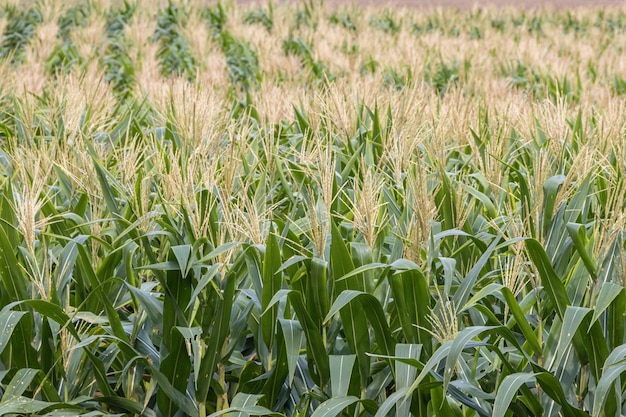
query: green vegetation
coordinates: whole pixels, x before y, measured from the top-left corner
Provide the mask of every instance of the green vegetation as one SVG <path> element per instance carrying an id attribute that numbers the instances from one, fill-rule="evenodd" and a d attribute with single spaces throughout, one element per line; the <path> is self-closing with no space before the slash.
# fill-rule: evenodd
<path id="1" fill-rule="evenodd" d="M 35 27 L 41 22 L 42 18 L 40 13 L 36 8 L 32 8 L 25 10 L 19 10 L 15 8 L 7 7 L 4 11 L 4 18 L 8 23 L 4 31 L 0 45 L 0 59 L 5 59 L 10 58 L 12 62 L 18 62 L 23 59 L 24 49 L 25 46 L 34 34 Z"/>
<path id="2" fill-rule="evenodd" d="M 0 356 L 0 416 L 310 416 L 314 417 L 455 416 L 618 416 L 626 413 L 626 172 L 626 87 L 621 40 L 626 33 L 626 14 L 619 8 L 541 11 L 483 9 L 434 11 L 325 6 L 315 2 L 245 6 L 198 2 L 120 2 L 73 5 L 58 1 L 39 1 L 0 10 Z"/>
<path id="3" fill-rule="evenodd" d="M 185 75 L 191 82 L 195 77 L 195 70 L 196 64 L 187 40 L 181 33 L 181 28 L 185 26 L 187 22 L 187 12 L 182 5 L 178 6 L 170 2 L 167 7 L 159 11 L 157 17 L 158 21 L 156 30 L 151 40 L 159 43 L 158 57 L 160 62 L 161 72 L 164 76 L 180 76 Z"/>

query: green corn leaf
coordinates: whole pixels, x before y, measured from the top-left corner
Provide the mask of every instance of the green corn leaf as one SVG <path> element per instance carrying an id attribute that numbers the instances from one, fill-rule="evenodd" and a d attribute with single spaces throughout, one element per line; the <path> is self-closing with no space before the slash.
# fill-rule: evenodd
<path id="1" fill-rule="evenodd" d="M 22 311 L 15 311 L 9 310 L 5 308 L 0 313 L 0 355 L 4 350 L 11 339 L 12 334 L 20 320 L 27 313 Z"/>
<path id="2" fill-rule="evenodd" d="M 620 295 L 624 292 L 624 288 L 621 286 L 611 282 L 605 282 L 601 284 L 596 301 L 594 312 L 590 325 L 593 325 L 599 318 Z"/>
<path id="3" fill-rule="evenodd" d="M 364 310 L 356 307 L 353 303 L 347 302 L 340 311 L 341 321 L 344 328 L 346 338 L 352 352 L 356 354 L 361 384 L 366 387 L 369 376 L 370 368 L 370 361 L 366 354 L 370 349 L 369 332 L 367 326 L 367 321 Z M 338 228 L 332 222 L 331 227 L 331 266 L 333 273 L 336 296 L 339 297 L 343 291 L 352 290 L 364 292 L 366 289 L 364 282 L 355 276 L 339 281 L 336 280 L 352 272 L 355 268 Z"/>
<path id="4" fill-rule="evenodd" d="M 595 262 L 589 253 L 591 243 L 588 240 L 586 234 L 586 229 L 585 225 L 570 222 L 566 224 L 566 228 L 571 238 L 575 248 L 582 260 L 589 273 L 590 273 L 594 280 L 597 280 L 597 267 Z"/>
<path id="5" fill-rule="evenodd" d="M 460 306 L 464 306 L 467 302 L 470 296 L 470 294 L 482 270 L 488 263 L 502 236 L 502 231 L 492 242 L 466 276 L 459 287 L 453 298 L 455 305 Z"/>
<path id="6" fill-rule="evenodd" d="M 276 272 L 277 273 L 283 272 L 295 265 L 302 262 L 306 261 L 310 258 L 308 258 L 304 256 L 294 255 L 284 262 L 281 266 Z"/>
<path id="7" fill-rule="evenodd" d="M 117 396 L 112 396 L 110 397 L 106 397 L 84 398 L 84 402 L 92 401 L 104 404 L 112 409 L 134 414 L 139 415 L 143 415 L 146 417 L 155 417 L 156 415 L 152 410 L 146 409 L 140 404 L 135 401 L 125 398 Z"/>
<path id="8" fill-rule="evenodd" d="M 427 317 L 430 311 L 431 298 L 426 277 L 415 264 L 397 261 L 392 264 L 392 268 L 395 272 L 388 275 L 388 281 L 397 306 L 396 308 L 405 339 L 412 343 L 421 344 L 428 355 L 432 352 L 432 335 L 427 331 L 431 328 Z"/>
<path id="9" fill-rule="evenodd" d="M 424 366 L 422 370 L 415 380 L 409 388 L 407 392 L 407 397 L 411 395 L 420 385 L 424 379 L 443 359 L 447 357 L 451 349 L 452 345 L 452 341 L 447 341 L 437 349 Z"/>
<path id="10" fill-rule="evenodd" d="M 381 263 L 368 263 L 370 264 L 363 265 L 357 268 L 338 279 L 335 281 L 340 281 L 348 279 L 352 277 L 358 276 L 363 273 L 379 269 L 385 269 L 391 267 L 387 264 Z"/>
<path id="11" fill-rule="evenodd" d="M 172 246 L 171 250 L 175 257 L 178 268 L 184 279 L 189 272 L 190 264 L 191 266 L 192 249 L 192 245 L 179 245 L 175 246 Z"/>
<path id="12" fill-rule="evenodd" d="M 356 359 L 356 355 L 330 355 L 329 360 L 330 364 L 332 396 L 333 398 L 346 397 L 347 395 L 353 368 Z"/>
<path id="13" fill-rule="evenodd" d="M 196 392 L 196 402 L 203 403 L 206 401 L 213 376 L 218 363 L 222 357 L 222 350 L 230 329 L 229 325 L 235 292 L 235 282 L 234 269 L 227 273 L 222 284 L 223 290 L 223 297 L 217 301 L 210 334 L 208 334 L 208 343 L 200 367 L 200 375 L 198 378 L 198 386 Z"/>
<path id="14" fill-rule="evenodd" d="M 19 266 L 20 265 L 15 254 L 15 248 L 10 241 L 5 231 L 5 227 L 0 227 L 0 275 L 3 277 L 0 281 L 1 286 L 9 296 L 11 301 L 20 301 L 29 298 L 25 284 L 27 280 L 24 276 Z"/>
<path id="15" fill-rule="evenodd" d="M 597 384 L 596 393 L 594 399 L 592 416 L 596 417 L 602 415 L 602 409 L 611 391 L 615 389 L 614 385 L 619 379 L 622 374 L 626 371 L 626 344 L 619 346 L 609 355 L 604 364 L 603 368 L 603 372 L 601 377 Z"/>
<path id="16" fill-rule="evenodd" d="M 274 354 L 274 359 L 271 365 L 268 379 L 264 386 L 263 392 L 265 395 L 264 400 L 270 408 L 277 403 L 282 389 L 289 374 L 288 357 L 285 338 L 282 326 L 278 326 L 278 330 L 276 336 L 277 345 Z"/>
<path id="17" fill-rule="evenodd" d="M 484 326 L 472 326 L 464 329 L 458 333 L 450 348 L 449 354 L 447 354 L 444 373 L 443 388 L 444 393 L 447 392 L 452 375 L 452 373 L 456 367 L 458 359 L 462 351 L 470 340 L 477 336 L 481 333 L 492 329 L 494 327 Z"/>
<path id="18" fill-rule="evenodd" d="M 329 304 L 327 285 L 328 276 L 327 278 L 328 263 L 321 259 L 314 257 L 311 261 L 310 279 L 306 299 L 309 300 L 308 305 L 310 314 L 313 321 L 319 328 L 322 324 L 323 318 L 328 314 Z"/>
<path id="19" fill-rule="evenodd" d="M 203 265 L 219 256 L 232 250 L 237 247 L 242 245 L 243 242 L 230 242 L 222 244 L 213 250 L 208 254 L 197 260 L 197 263 Z"/>
<path id="20" fill-rule="evenodd" d="M 162 391 L 175 405 L 178 408 L 188 416 L 193 417 L 198 417 L 198 411 L 192 400 L 175 388 L 170 382 L 166 376 L 153 366 L 149 366 L 152 376 L 156 381 L 159 387 L 159 391 Z"/>
<path id="21" fill-rule="evenodd" d="M 300 349 L 303 331 L 299 322 L 295 320 L 291 320 L 279 319 L 280 325 L 281 325 L 284 337 L 287 356 L 287 362 L 289 370 L 289 384 L 292 384 L 296 369 L 298 359 L 300 355 Z"/>
<path id="22" fill-rule="evenodd" d="M 315 411 L 312 415 L 312 417 L 334 417 L 340 414 L 343 410 L 359 401 L 359 399 L 353 396 L 347 396 L 349 397 L 332 398 L 322 403 Z"/>
<path id="23" fill-rule="evenodd" d="M 419 358 L 422 350 L 422 346 L 418 344 L 404 344 L 398 343 L 396 347 L 395 355 L 394 359 L 409 359 L 416 362 L 407 363 L 407 362 L 400 360 L 396 360 L 396 383 L 399 388 L 408 388 L 415 379 L 417 369 L 416 366 L 411 366 L 410 363 L 419 364 Z"/>
<path id="24" fill-rule="evenodd" d="M 240 410 L 249 410 L 251 411 L 257 409 L 256 404 L 264 395 L 254 395 L 242 393 L 237 393 L 233 399 L 231 405 L 230 410 L 234 411 L 237 410 L 237 412 L 232 412 L 232 417 L 245 417 L 252 414 L 250 414 Z M 265 413 L 271 414 L 271 410 L 264 409 Z M 219 413 L 216 413 L 212 415 L 219 415 Z M 261 411 L 261 407 L 257 410 Z"/>
<path id="25" fill-rule="evenodd" d="M 19 398 L 30 386 L 34 379 L 40 371 L 37 369 L 23 368 L 19 369 L 11 381 L 6 387 L 2 399 L 2 403 L 13 398 Z"/>
<path id="26" fill-rule="evenodd" d="M 98 287 L 98 292 L 100 292 L 100 297 L 105 307 L 106 315 L 113 334 L 119 339 L 124 342 L 129 343 L 129 339 L 123 326 L 120 316 L 111 303 L 107 297 L 103 292 L 102 287 Z"/>
<path id="27" fill-rule="evenodd" d="M 173 261 L 164 261 L 166 262 L 161 262 L 140 267 L 136 268 L 139 270 L 143 270 L 164 271 L 180 271 L 180 263 Z"/>
<path id="28" fill-rule="evenodd" d="M 61 254 L 54 276 L 54 281 L 56 284 L 55 290 L 58 295 L 58 300 L 66 300 L 65 294 L 69 287 L 69 284 L 73 274 L 74 266 L 78 257 L 78 251 L 77 246 L 80 242 L 82 244 L 86 240 L 86 236 L 82 236 L 71 240 L 64 248 Z"/>
<path id="29" fill-rule="evenodd" d="M 232 401 L 231 406 L 240 408 L 247 407 L 252 405 L 256 405 L 263 396 L 261 395 L 256 395 L 241 393 L 237 393 L 234 397 Z"/>
<path id="30" fill-rule="evenodd" d="M 610 306 L 607 319 L 608 334 L 610 343 L 609 346 L 614 349 L 625 341 L 625 332 L 626 324 L 624 320 L 626 316 L 626 291 L 618 291 L 618 295 Z M 598 306 L 596 306 L 596 311 L 598 310 Z"/>
<path id="31" fill-rule="evenodd" d="M 480 201 L 489 217 L 493 219 L 493 218 L 497 217 L 498 213 L 496 207 L 488 196 L 475 188 L 465 184 L 460 184 L 462 188 L 468 192 L 471 195 Z"/>
<path id="32" fill-rule="evenodd" d="M 197 283 L 193 290 L 193 292 L 190 297 L 190 300 L 185 309 L 185 310 L 189 310 L 196 302 L 199 296 L 212 281 L 213 281 L 217 274 L 221 265 L 222 264 L 214 264 L 209 267 L 207 271 L 203 274 L 201 279 Z"/>
<path id="33" fill-rule="evenodd" d="M 301 293 L 292 290 L 289 294 L 289 299 L 303 328 L 305 334 L 307 347 L 307 355 L 312 358 L 317 368 L 318 374 L 320 381 L 320 386 L 324 386 L 330 379 L 330 375 L 329 358 L 318 326 L 313 321 L 308 312 L 303 300 Z"/>
<path id="34" fill-rule="evenodd" d="M 493 417 L 504 417 L 509 409 L 511 403 L 521 386 L 535 380 L 535 373 L 514 373 L 516 374 L 507 375 L 502 381 L 498 388 L 494 404 L 493 413 Z"/>
<path id="35" fill-rule="evenodd" d="M 94 165 L 100 186 L 100 189 L 103 194 L 105 202 L 109 211 L 114 215 L 119 218 L 123 217 L 120 212 L 111 183 L 116 184 L 115 177 L 105 169 L 99 161 L 94 157 L 93 159 Z M 123 231 L 119 229 L 122 226 L 118 226 L 118 231 Z"/>
<path id="36" fill-rule="evenodd" d="M 564 183 L 566 179 L 566 175 L 558 175 L 551 177 L 545 182 L 543 187 L 544 197 L 544 202 L 542 210 L 543 215 L 542 218 L 542 226 L 543 236 L 546 237 L 550 229 L 552 217 L 556 200 L 557 194 L 560 188 Z"/>
<path id="37" fill-rule="evenodd" d="M 66 327 L 75 338 L 79 341 L 82 339 L 76 330 L 70 318 L 60 306 L 44 300 L 25 300 L 20 303 L 31 307 L 40 314 L 51 319 L 60 325 Z"/>
<path id="38" fill-rule="evenodd" d="M 538 383 L 544 392 L 561 407 L 561 413 L 567 417 L 590 417 L 587 413 L 570 405 L 561 383 L 555 376 L 550 373 L 543 370 L 535 373 L 535 377 Z M 537 366 L 536 370 L 540 370 Z"/>
<path id="39" fill-rule="evenodd" d="M 396 415 L 410 415 L 408 414 L 400 414 L 401 410 L 405 412 L 410 405 L 408 398 L 407 400 L 408 387 L 404 387 L 399 389 L 388 397 L 385 400 L 381 405 L 375 415 L 375 417 L 385 417 L 390 415 L 394 407 L 398 410 Z"/>
<path id="40" fill-rule="evenodd" d="M 182 327 L 178 326 L 176 327 L 185 340 L 188 351 L 190 350 L 193 365 L 194 379 L 194 383 L 197 387 L 197 383 L 200 370 L 200 366 L 202 358 L 202 331 L 201 327 Z"/>
<path id="41" fill-rule="evenodd" d="M 15 414 L 28 415 L 38 413 L 44 410 L 54 408 L 55 406 L 60 407 L 62 406 L 59 404 L 36 400 L 24 397 L 11 397 L 4 401 L 4 400 L 0 402 L 0 415 L 17 415 Z"/>
<path id="42" fill-rule="evenodd" d="M 539 242 L 533 239 L 527 239 L 525 242 L 529 256 L 539 273 L 543 285 L 560 318 L 563 319 L 565 314 L 566 308 L 570 303 L 563 283 L 556 274 L 543 248 Z"/>
<path id="43" fill-rule="evenodd" d="M 268 305 L 276 293 L 281 289 L 282 283 L 281 274 L 276 272 L 281 266 L 281 258 L 280 249 L 275 236 L 270 234 L 267 241 L 265 253 L 263 260 L 263 267 L 262 278 L 263 282 L 262 297 L 262 310 L 261 323 L 263 338 L 269 350 L 273 349 L 275 329 L 278 319 L 278 306 L 274 306 L 268 309 Z"/>
<path id="44" fill-rule="evenodd" d="M 245 407 L 233 407 L 214 413 L 210 414 L 209 417 L 216 417 L 227 414 L 231 414 L 247 416 L 259 416 L 280 417 L 284 417 L 284 414 L 273 412 L 265 407 L 259 406 L 249 406 Z"/>
<path id="45" fill-rule="evenodd" d="M 409 388 L 417 375 L 417 371 L 416 367 L 407 364 L 401 361 L 396 361 L 395 365 L 396 369 L 396 393 L 397 393 Z M 404 357 L 418 361 L 422 350 L 422 346 L 417 344 L 397 344 L 395 352 L 396 357 Z M 410 401 L 406 400 L 396 405 L 397 413 L 399 415 L 409 415 Z"/>
<path id="46" fill-rule="evenodd" d="M 126 284 L 127 287 L 137 299 L 143 308 L 143 310 L 152 322 L 158 329 L 162 330 L 163 302 L 156 297 L 143 289 L 134 287 L 127 283 Z"/>
<path id="47" fill-rule="evenodd" d="M 475 306 L 478 302 L 487 297 L 495 294 L 502 291 L 503 285 L 496 283 L 491 283 L 486 286 L 472 296 L 462 309 L 460 309 L 460 312 L 463 312 Z"/>
<path id="48" fill-rule="evenodd" d="M 517 325 L 537 356 L 543 356 L 542 349 L 536 334 L 532 329 L 510 289 L 506 287 L 501 287 L 502 294 L 508 305 Z"/>
<path id="49" fill-rule="evenodd" d="M 364 312 L 374 331 L 379 347 L 384 355 L 389 355 L 393 354 L 393 347 L 395 343 L 391 335 L 381 304 L 373 295 L 364 292 L 349 290 L 344 290 L 334 302 L 324 322 L 330 321 L 334 315 L 353 303 L 353 301 L 359 301 Z"/>
<path id="50" fill-rule="evenodd" d="M 574 337 L 579 330 L 584 319 L 591 313 L 591 309 L 580 307 L 567 306 L 566 310 L 555 354 L 552 368 L 556 369 L 556 367 L 560 365 L 563 357 L 567 349 L 571 348 L 571 343 Z M 584 331 L 586 329 L 580 329 Z"/>

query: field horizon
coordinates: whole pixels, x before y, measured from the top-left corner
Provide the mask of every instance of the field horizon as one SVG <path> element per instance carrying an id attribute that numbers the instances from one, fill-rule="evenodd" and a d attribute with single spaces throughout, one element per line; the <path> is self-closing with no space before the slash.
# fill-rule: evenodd
<path id="1" fill-rule="evenodd" d="M 539 9 L 544 8 L 551 9 L 555 9 L 590 7 L 624 7 L 626 4 L 625 0 L 596 0 L 592 3 L 588 0 L 475 0 L 389 0 L 385 1 L 363 0 L 325 0 L 324 3 L 332 7 L 343 6 L 373 6 L 382 8 L 391 7 L 426 8 L 426 9 L 441 8 L 450 8 L 463 10 L 467 10 L 477 7 L 488 8 L 492 7 L 501 8 L 506 7 L 526 9 Z M 263 3 L 253 0 L 237 0 L 238 3 L 243 5 L 258 4 Z M 278 5 L 283 4 L 293 4 L 294 2 L 290 0 L 282 0 L 273 3 Z"/>

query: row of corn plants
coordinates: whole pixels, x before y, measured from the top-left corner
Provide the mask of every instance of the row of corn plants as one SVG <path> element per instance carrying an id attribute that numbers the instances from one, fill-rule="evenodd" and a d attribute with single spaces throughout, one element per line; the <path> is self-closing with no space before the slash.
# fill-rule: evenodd
<path id="1" fill-rule="evenodd" d="M 192 2 L 153 5 L 149 2 L 75 5 L 48 2 L 5 8 L 0 53 L 0 87 L 12 87 L 0 99 L 0 415 L 85 416 L 458 416 L 618 416 L 626 413 L 626 215 L 626 145 L 623 91 L 619 90 L 620 49 L 612 43 L 626 32 L 621 9 L 584 9 L 562 12 L 509 10 L 416 11 L 327 6 L 313 2 L 291 5 L 244 6 L 227 3 L 208 6 Z M 553 50 L 556 32 L 568 42 L 610 43 L 605 49 L 584 49 L 606 65 L 588 63 L 571 43 L 561 44 L 563 57 L 526 54 L 515 61 L 503 44 L 528 42 Z M 35 54 L 43 36 L 36 30 L 56 25 L 58 33 L 51 57 Z M 431 43 L 460 41 L 476 55 L 445 55 Z M 566 59 L 578 68 L 597 68 L 594 74 L 551 73 Z M 424 57 L 409 56 L 399 40 L 424 49 Z M 357 36 L 388 46 L 378 56 Z M 104 34 L 100 45 L 86 45 L 92 33 Z M 451 30 L 464 22 L 475 29 L 463 34 Z M 490 51 L 480 42 L 501 42 L 499 50 Z M 42 83 L 25 84 L 39 75 Z"/>

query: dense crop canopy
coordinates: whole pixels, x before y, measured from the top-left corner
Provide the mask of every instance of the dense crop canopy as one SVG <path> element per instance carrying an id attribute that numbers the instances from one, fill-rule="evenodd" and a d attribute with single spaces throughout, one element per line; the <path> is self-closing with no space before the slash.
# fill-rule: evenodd
<path id="1" fill-rule="evenodd" d="M 474 8 L 470 11 L 329 7 L 314 2 L 246 5 L 201 2 L 91 2 L 73 5 L 54 0 L 2 7 L 0 16 L 0 415 L 291 416 L 614 416 L 626 413 L 626 254 L 626 82 L 625 63 L 626 15 L 620 8 L 543 11 Z"/>

